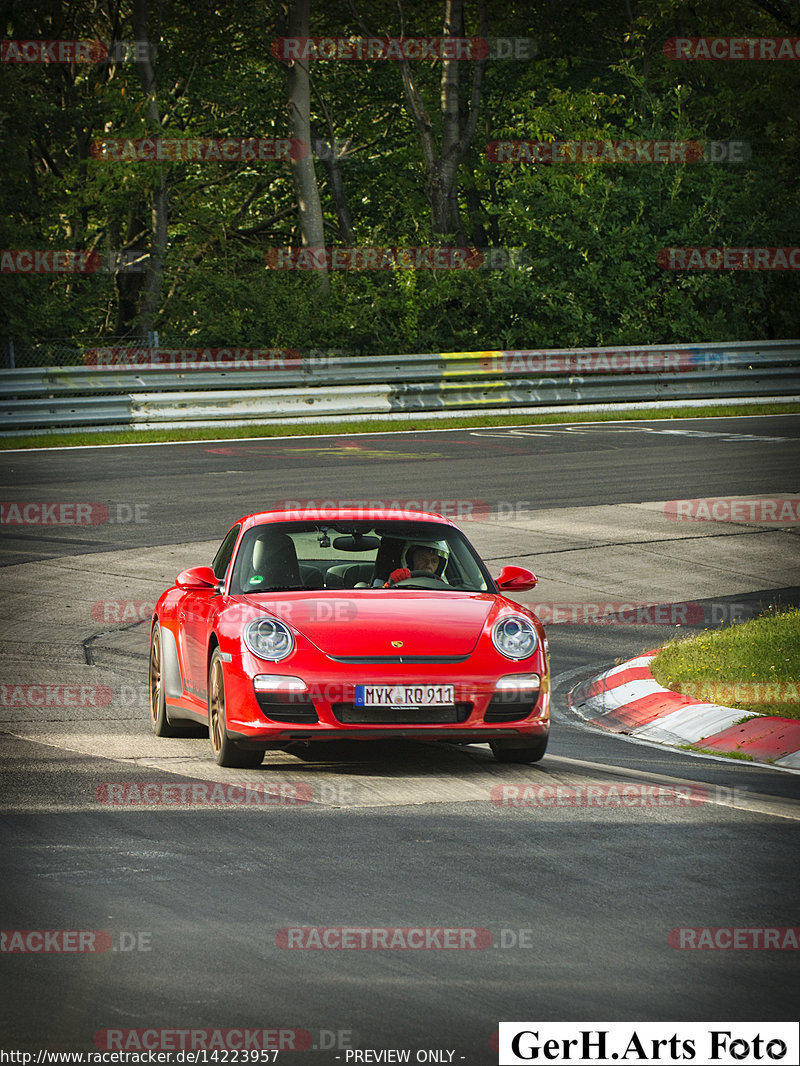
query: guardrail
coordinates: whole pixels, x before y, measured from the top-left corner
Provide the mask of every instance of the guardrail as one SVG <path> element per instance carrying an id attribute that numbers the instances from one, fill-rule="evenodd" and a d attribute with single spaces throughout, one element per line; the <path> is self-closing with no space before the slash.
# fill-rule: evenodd
<path id="1" fill-rule="evenodd" d="M 589 409 L 620 405 L 656 406 L 743 401 L 800 401 L 800 340 L 638 347 L 449 353 L 347 358 L 339 354 L 272 356 L 269 365 L 251 368 L 239 349 L 237 361 L 221 350 L 106 349 L 108 363 L 93 349 L 93 365 L 0 371 L 0 434 L 66 429 L 165 428 L 244 425 L 292 420 L 297 422 L 446 415 L 492 411 L 514 412 Z"/>

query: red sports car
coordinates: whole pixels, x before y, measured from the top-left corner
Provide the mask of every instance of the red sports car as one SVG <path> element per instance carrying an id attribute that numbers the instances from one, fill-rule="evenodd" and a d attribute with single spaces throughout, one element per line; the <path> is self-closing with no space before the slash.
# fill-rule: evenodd
<path id="1" fill-rule="evenodd" d="M 175 737 L 197 722 L 208 727 L 212 754 L 220 766 L 257 767 L 268 748 L 309 755 L 321 740 L 419 738 L 464 744 L 487 742 L 501 762 L 535 762 L 545 754 L 549 731 L 549 683 L 547 645 L 542 625 L 533 613 L 503 595 L 532 589 L 538 580 L 529 570 L 506 565 L 495 580 L 459 528 L 439 515 L 410 511 L 335 509 L 303 512 L 275 511 L 245 516 L 230 529 L 211 564 L 183 571 L 157 602 L 152 621 L 149 684 L 152 725 L 157 737 Z"/>

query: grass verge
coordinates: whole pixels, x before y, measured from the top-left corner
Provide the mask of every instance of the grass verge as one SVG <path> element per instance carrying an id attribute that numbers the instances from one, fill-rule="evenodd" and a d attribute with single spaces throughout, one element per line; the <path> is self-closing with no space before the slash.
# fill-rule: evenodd
<path id="1" fill-rule="evenodd" d="M 705 754 L 725 758 L 735 759 L 752 762 L 756 761 L 752 755 L 738 751 L 723 751 L 715 749 L 705 748 L 695 745 L 686 744 L 679 747 L 683 750 L 690 751 L 700 754 Z"/>
<path id="2" fill-rule="evenodd" d="M 530 414 L 510 416 L 499 413 L 438 418 L 386 419 L 337 423 L 301 423 L 289 421 L 274 425 L 255 424 L 237 427 L 200 426 L 196 429 L 128 430 L 89 432 L 85 431 L 11 436 L 0 436 L 0 450 L 153 443 L 267 437 L 330 435 L 456 429 L 526 425 L 534 426 L 586 422 L 675 419 L 788 414 L 800 413 L 800 407 L 797 403 L 765 404 L 733 404 L 698 408 L 638 409 L 615 411 L 535 415 L 533 408 Z"/>
<path id="3" fill-rule="evenodd" d="M 755 714 L 765 714 L 800 719 L 800 607 L 787 609 L 771 608 L 755 619 L 715 631 L 707 630 L 699 636 L 674 640 L 666 644 L 649 666 L 653 675 L 662 686 L 702 701 L 740 709 Z"/>

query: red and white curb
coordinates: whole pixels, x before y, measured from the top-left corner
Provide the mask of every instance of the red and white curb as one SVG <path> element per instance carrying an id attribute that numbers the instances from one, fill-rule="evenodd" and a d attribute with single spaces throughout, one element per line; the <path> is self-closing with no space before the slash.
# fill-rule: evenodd
<path id="1" fill-rule="evenodd" d="M 569 704 L 575 712 L 591 724 L 608 730 L 663 744 L 674 745 L 691 744 L 721 752 L 735 752 L 750 755 L 755 761 L 800 770 L 800 720 L 759 714 L 743 723 L 746 711 L 698 701 L 689 696 L 665 689 L 656 682 L 649 668 L 659 649 L 655 649 L 580 684 L 569 694 Z"/>

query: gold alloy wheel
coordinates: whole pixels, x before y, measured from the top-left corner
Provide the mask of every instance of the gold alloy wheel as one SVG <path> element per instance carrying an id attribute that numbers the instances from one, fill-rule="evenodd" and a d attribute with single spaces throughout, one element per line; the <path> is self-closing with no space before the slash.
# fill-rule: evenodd
<path id="1" fill-rule="evenodd" d="M 215 658 L 212 663 L 209 685 L 209 734 L 212 750 L 215 756 L 218 756 L 222 749 L 225 741 L 225 706 L 224 683 L 222 671 L 222 663 L 219 658 Z"/>
<path id="2" fill-rule="evenodd" d="M 259 766 L 263 759 L 265 748 L 253 745 L 241 746 L 227 736 L 227 727 L 223 665 L 223 661 L 217 648 L 213 654 L 209 671 L 208 694 L 208 727 L 211 750 L 217 764 L 225 767 L 254 768 Z"/>
<path id="3" fill-rule="evenodd" d="M 158 723 L 162 691 L 161 648 L 159 627 L 155 626 L 152 634 L 149 669 L 149 689 L 151 722 L 154 730 Z"/>

